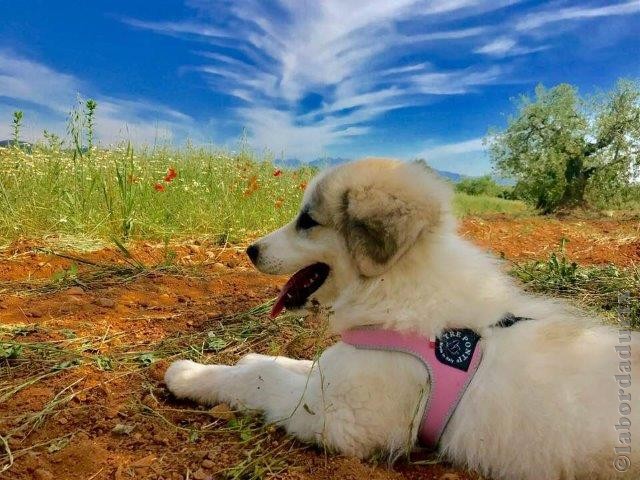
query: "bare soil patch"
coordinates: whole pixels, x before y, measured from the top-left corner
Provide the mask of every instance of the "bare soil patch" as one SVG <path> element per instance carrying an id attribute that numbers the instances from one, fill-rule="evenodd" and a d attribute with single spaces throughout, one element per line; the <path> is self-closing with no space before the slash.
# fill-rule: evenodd
<path id="1" fill-rule="evenodd" d="M 637 219 L 621 220 L 605 219 L 599 220 L 561 219 L 538 217 L 511 218 L 507 216 L 497 216 L 489 218 L 468 217 L 461 222 L 460 231 L 463 235 L 483 247 L 509 260 L 516 261 L 538 260 L 547 259 L 551 253 L 558 250 L 561 242 L 565 239 L 564 251 L 569 259 L 583 265 L 598 265 L 611 263 L 624 267 L 640 264 L 640 223 Z"/>

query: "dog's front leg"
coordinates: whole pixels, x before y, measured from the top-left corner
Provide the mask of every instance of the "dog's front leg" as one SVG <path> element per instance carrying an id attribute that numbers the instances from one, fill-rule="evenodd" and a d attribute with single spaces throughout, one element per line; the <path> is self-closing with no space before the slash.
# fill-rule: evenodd
<path id="1" fill-rule="evenodd" d="M 322 400 L 321 374 L 317 365 L 309 361 L 299 361 L 283 357 L 273 357 L 251 354 L 243 358 L 236 366 L 214 365 L 205 365 L 186 360 L 177 361 L 170 366 L 165 375 L 165 381 L 169 389 L 179 398 L 187 398 L 206 404 L 225 402 L 236 408 L 263 411 L 268 422 L 283 426 L 289 433 L 304 441 L 322 442 L 323 438 L 324 417 L 325 413 Z"/>
<path id="2" fill-rule="evenodd" d="M 172 363 L 165 376 L 166 385 L 176 396 L 210 404 L 224 401 L 237 408 L 263 411 L 267 421 L 282 426 L 291 434 L 304 441 L 317 443 L 344 454 L 364 457 L 381 450 L 397 452 L 415 442 L 420 419 L 417 413 L 422 410 L 428 394 L 425 371 L 419 360 L 402 353 L 359 350 L 349 345 L 339 342 L 324 351 L 317 362 L 251 354 L 245 357 L 236 366 L 204 365 L 184 360 Z"/>

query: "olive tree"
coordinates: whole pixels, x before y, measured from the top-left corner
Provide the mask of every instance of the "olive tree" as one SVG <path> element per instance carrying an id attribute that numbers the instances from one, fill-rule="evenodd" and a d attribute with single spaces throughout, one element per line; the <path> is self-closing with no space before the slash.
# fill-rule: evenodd
<path id="1" fill-rule="evenodd" d="M 540 85 L 535 89 L 535 100 L 523 95 L 518 100 L 516 114 L 510 117 L 505 131 L 491 131 L 486 140 L 494 168 L 499 174 L 516 180 L 514 193 L 547 213 L 557 210 L 586 206 L 590 199 L 610 200 L 624 192 L 637 179 L 640 168 L 640 91 L 636 83 L 621 79 L 612 91 L 600 94 L 586 100 L 580 98 L 575 88 L 568 84 L 561 84 L 551 89 L 546 89 Z"/>

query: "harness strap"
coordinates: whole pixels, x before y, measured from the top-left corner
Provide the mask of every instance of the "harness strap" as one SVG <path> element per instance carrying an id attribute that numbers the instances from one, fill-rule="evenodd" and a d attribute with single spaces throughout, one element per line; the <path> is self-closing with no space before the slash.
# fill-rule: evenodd
<path id="1" fill-rule="evenodd" d="M 357 348 L 401 352 L 409 354 L 420 360 L 427 369 L 431 385 L 431 391 L 425 406 L 418 435 L 420 441 L 424 446 L 436 447 L 452 415 L 480 365 L 482 352 L 479 342 L 480 336 L 470 329 L 445 330 L 440 337 L 434 340 L 415 333 L 364 327 L 342 332 L 342 341 Z M 492 328 L 508 328 L 519 322 L 533 319 L 526 317 L 519 317 L 507 312 Z"/>
<path id="2" fill-rule="evenodd" d="M 424 410 L 418 436 L 421 443 L 428 446 L 436 447 L 448 422 L 480 364 L 482 353 L 481 348 L 474 348 L 469 357 L 469 364 L 466 370 L 443 363 L 436 357 L 436 342 L 432 342 L 426 337 L 414 334 L 388 330 L 363 328 L 345 331 L 342 335 L 342 341 L 357 348 L 395 351 L 407 353 L 422 361 L 428 372 L 431 384 L 431 391 Z"/>

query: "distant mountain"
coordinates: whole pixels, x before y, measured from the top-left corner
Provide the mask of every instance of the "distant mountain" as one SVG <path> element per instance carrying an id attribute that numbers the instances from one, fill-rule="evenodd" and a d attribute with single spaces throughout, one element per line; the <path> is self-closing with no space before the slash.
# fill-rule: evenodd
<path id="1" fill-rule="evenodd" d="M 339 157 L 320 157 L 322 158 L 317 158 L 308 162 L 304 162 L 297 158 L 290 158 L 282 160 L 278 160 L 274 163 L 289 168 L 298 168 L 305 165 L 320 168 L 324 168 L 334 166 L 349 161 L 350 159 Z M 434 169 L 439 175 L 455 183 L 466 177 L 465 175 L 454 172 Z"/>
<path id="2" fill-rule="evenodd" d="M 454 172 L 446 171 L 442 170 L 434 169 L 439 175 L 455 183 L 459 182 L 463 179 L 468 177 L 468 176 Z"/>
<path id="3" fill-rule="evenodd" d="M 304 162 L 297 158 L 280 159 L 275 161 L 276 164 L 289 168 L 298 168 L 302 166 L 310 166 L 320 168 L 324 168 L 334 166 L 349 161 L 350 159 L 339 157 L 320 157 L 315 159 L 308 162 Z"/>
<path id="4" fill-rule="evenodd" d="M 14 145 L 14 141 L 12 140 L 0 140 L 0 147 L 9 147 Z M 21 148 L 25 148 L 30 149 L 33 145 L 29 143 L 20 141 L 19 143 Z"/>

